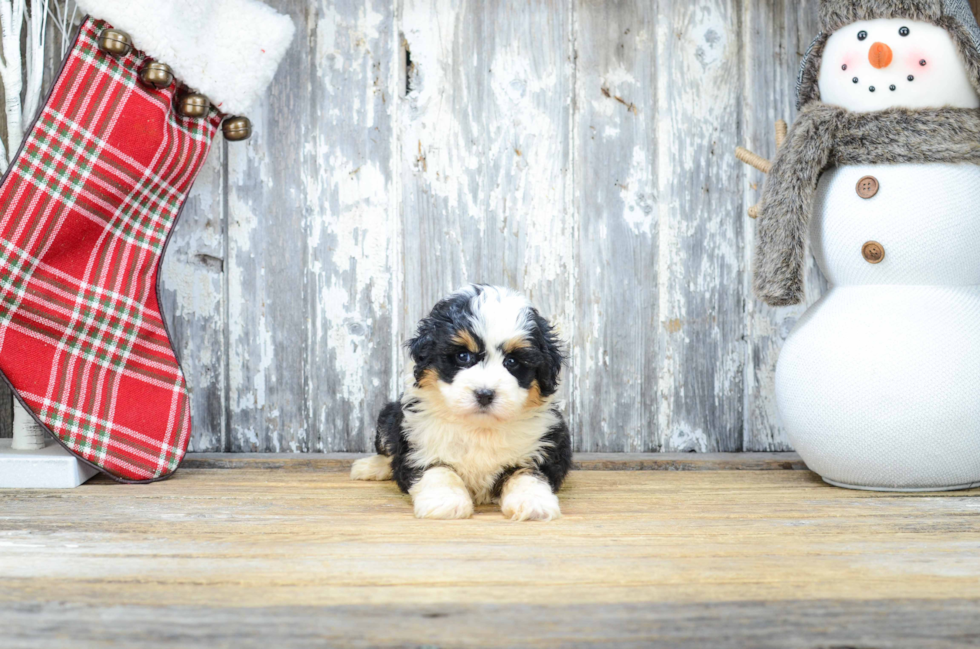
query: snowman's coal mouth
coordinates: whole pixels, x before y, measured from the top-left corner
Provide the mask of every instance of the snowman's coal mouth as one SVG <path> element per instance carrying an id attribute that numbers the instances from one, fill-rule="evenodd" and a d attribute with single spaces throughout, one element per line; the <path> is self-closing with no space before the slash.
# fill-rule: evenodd
<path id="1" fill-rule="evenodd" d="M 875 93 L 877 90 L 877 86 L 872 85 L 867 88 L 870 93 Z M 888 88 L 888 89 L 893 92 L 897 91 L 897 85 L 891 83 Z M 856 77 L 852 79 L 854 84 L 859 84 L 859 79 Z M 913 76 L 909 75 L 908 79 L 910 82 L 914 80 Z"/>
<path id="2" fill-rule="evenodd" d="M 894 84 L 890 84 L 888 88 L 890 92 L 896 92 L 898 87 Z M 877 89 L 875 86 L 869 86 L 868 91 L 871 93 L 875 93 Z"/>

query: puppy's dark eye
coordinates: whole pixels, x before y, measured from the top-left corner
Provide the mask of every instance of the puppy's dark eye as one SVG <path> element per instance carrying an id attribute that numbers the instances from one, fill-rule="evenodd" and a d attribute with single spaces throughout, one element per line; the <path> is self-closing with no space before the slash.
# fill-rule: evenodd
<path id="1" fill-rule="evenodd" d="M 859 41 L 863 41 L 867 39 L 868 35 L 869 34 L 865 31 L 863 30 L 859 32 L 857 36 Z"/>
<path id="2" fill-rule="evenodd" d="M 472 366 L 475 362 L 475 355 L 470 352 L 460 352 L 456 354 L 455 360 L 457 364 L 461 367 L 468 367 Z"/>
<path id="3" fill-rule="evenodd" d="M 513 357 L 506 357 L 503 362 L 504 367 L 510 370 L 515 368 L 520 365 L 519 361 Z"/>
<path id="4" fill-rule="evenodd" d="M 908 27 L 903 26 L 899 31 L 900 36 L 905 37 L 907 37 L 910 33 L 910 31 Z"/>

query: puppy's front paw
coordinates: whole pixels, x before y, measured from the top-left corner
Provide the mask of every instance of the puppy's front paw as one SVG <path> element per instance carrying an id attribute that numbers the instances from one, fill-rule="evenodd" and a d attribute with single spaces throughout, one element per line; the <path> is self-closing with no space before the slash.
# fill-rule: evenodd
<path id="1" fill-rule="evenodd" d="M 351 479 L 365 481 L 386 481 L 392 479 L 391 457 L 379 455 L 375 455 L 370 457 L 357 460 L 353 463 L 351 471 Z"/>
<path id="2" fill-rule="evenodd" d="M 461 478 L 450 469 L 443 467 L 438 467 L 428 470 L 410 491 L 413 501 L 415 516 L 419 518 L 440 519 L 446 520 L 470 518 L 473 514 L 474 508 L 472 499 Z"/>
<path id="3" fill-rule="evenodd" d="M 448 491 L 442 494 L 436 493 L 427 493 L 418 497 L 414 501 L 414 510 L 416 518 L 423 518 L 449 520 L 470 518 L 473 514 L 474 510 L 473 502 L 468 493 L 461 493 L 454 491 Z"/>
<path id="4" fill-rule="evenodd" d="M 508 480 L 504 488 L 501 499 L 501 510 L 504 516 L 514 521 L 538 521 L 547 522 L 561 517 L 560 505 L 557 497 L 546 482 L 531 474 L 517 474 Z"/>

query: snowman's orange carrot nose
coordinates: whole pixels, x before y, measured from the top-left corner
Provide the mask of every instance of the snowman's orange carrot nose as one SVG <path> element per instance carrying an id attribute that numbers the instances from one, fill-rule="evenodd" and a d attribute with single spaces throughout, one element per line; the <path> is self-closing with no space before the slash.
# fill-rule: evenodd
<path id="1" fill-rule="evenodd" d="M 880 42 L 876 42 L 871 47 L 869 53 L 869 60 L 873 67 L 880 69 L 888 67 L 891 63 L 893 59 L 893 53 L 890 47 L 886 44 Z"/>

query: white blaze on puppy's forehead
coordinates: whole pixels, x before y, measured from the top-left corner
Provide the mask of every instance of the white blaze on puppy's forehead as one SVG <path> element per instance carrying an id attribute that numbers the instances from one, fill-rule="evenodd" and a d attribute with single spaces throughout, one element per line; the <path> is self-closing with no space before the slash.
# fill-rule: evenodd
<path id="1" fill-rule="evenodd" d="M 844 26 L 830 36 L 823 51 L 818 82 L 821 101 L 856 112 L 870 112 L 896 107 L 914 108 L 980 108 L 980 99 L 970 80 L 967 68 L 949 32 L 937 25 L 901 18 L 860 21 Z M 902 36 L 904 27 L 908 29 L 907 35 Z"/>
<path id="2" fill-rule="evenodd" d="M 488 286 L 470 286 L 455 292 L 451 306 L 455 315 L 463 308 L 467 328 L 453 332 L 448 342 L 479 355 L 475 363 L 469 357 L 445 379 L 435 370 L 428 371 L 416 380 L 417 394 L 434 413 L 437 409 L 440 417 L 457 423 L 468 422 L 481 430 L 503 430 L 509 423 L 533 417 L 536 411 L 548 409 L 551 399 L 542 396 L 540 386 L 523 384 L 506 364 L 506 356 L 518 348 L 533 345 L 532 332 L 535 325 L 532 307 L 525 297 L 508 289 Z M 437 394 L 429 393 L 434 387 Z"/>
<path id="3" fill-rule="evenodd" d="M 471 299 L 470 306 L 472 311 L 471 322 L 474 331 L 484 342 L 488 355 L 499 353 L 498 347 L 515 340 L 528 338 L 531 326 L 530 313 L 531 306 L 525 297 L 507 289 L 496 287 L 486 287 L 482 292 Z"/>

